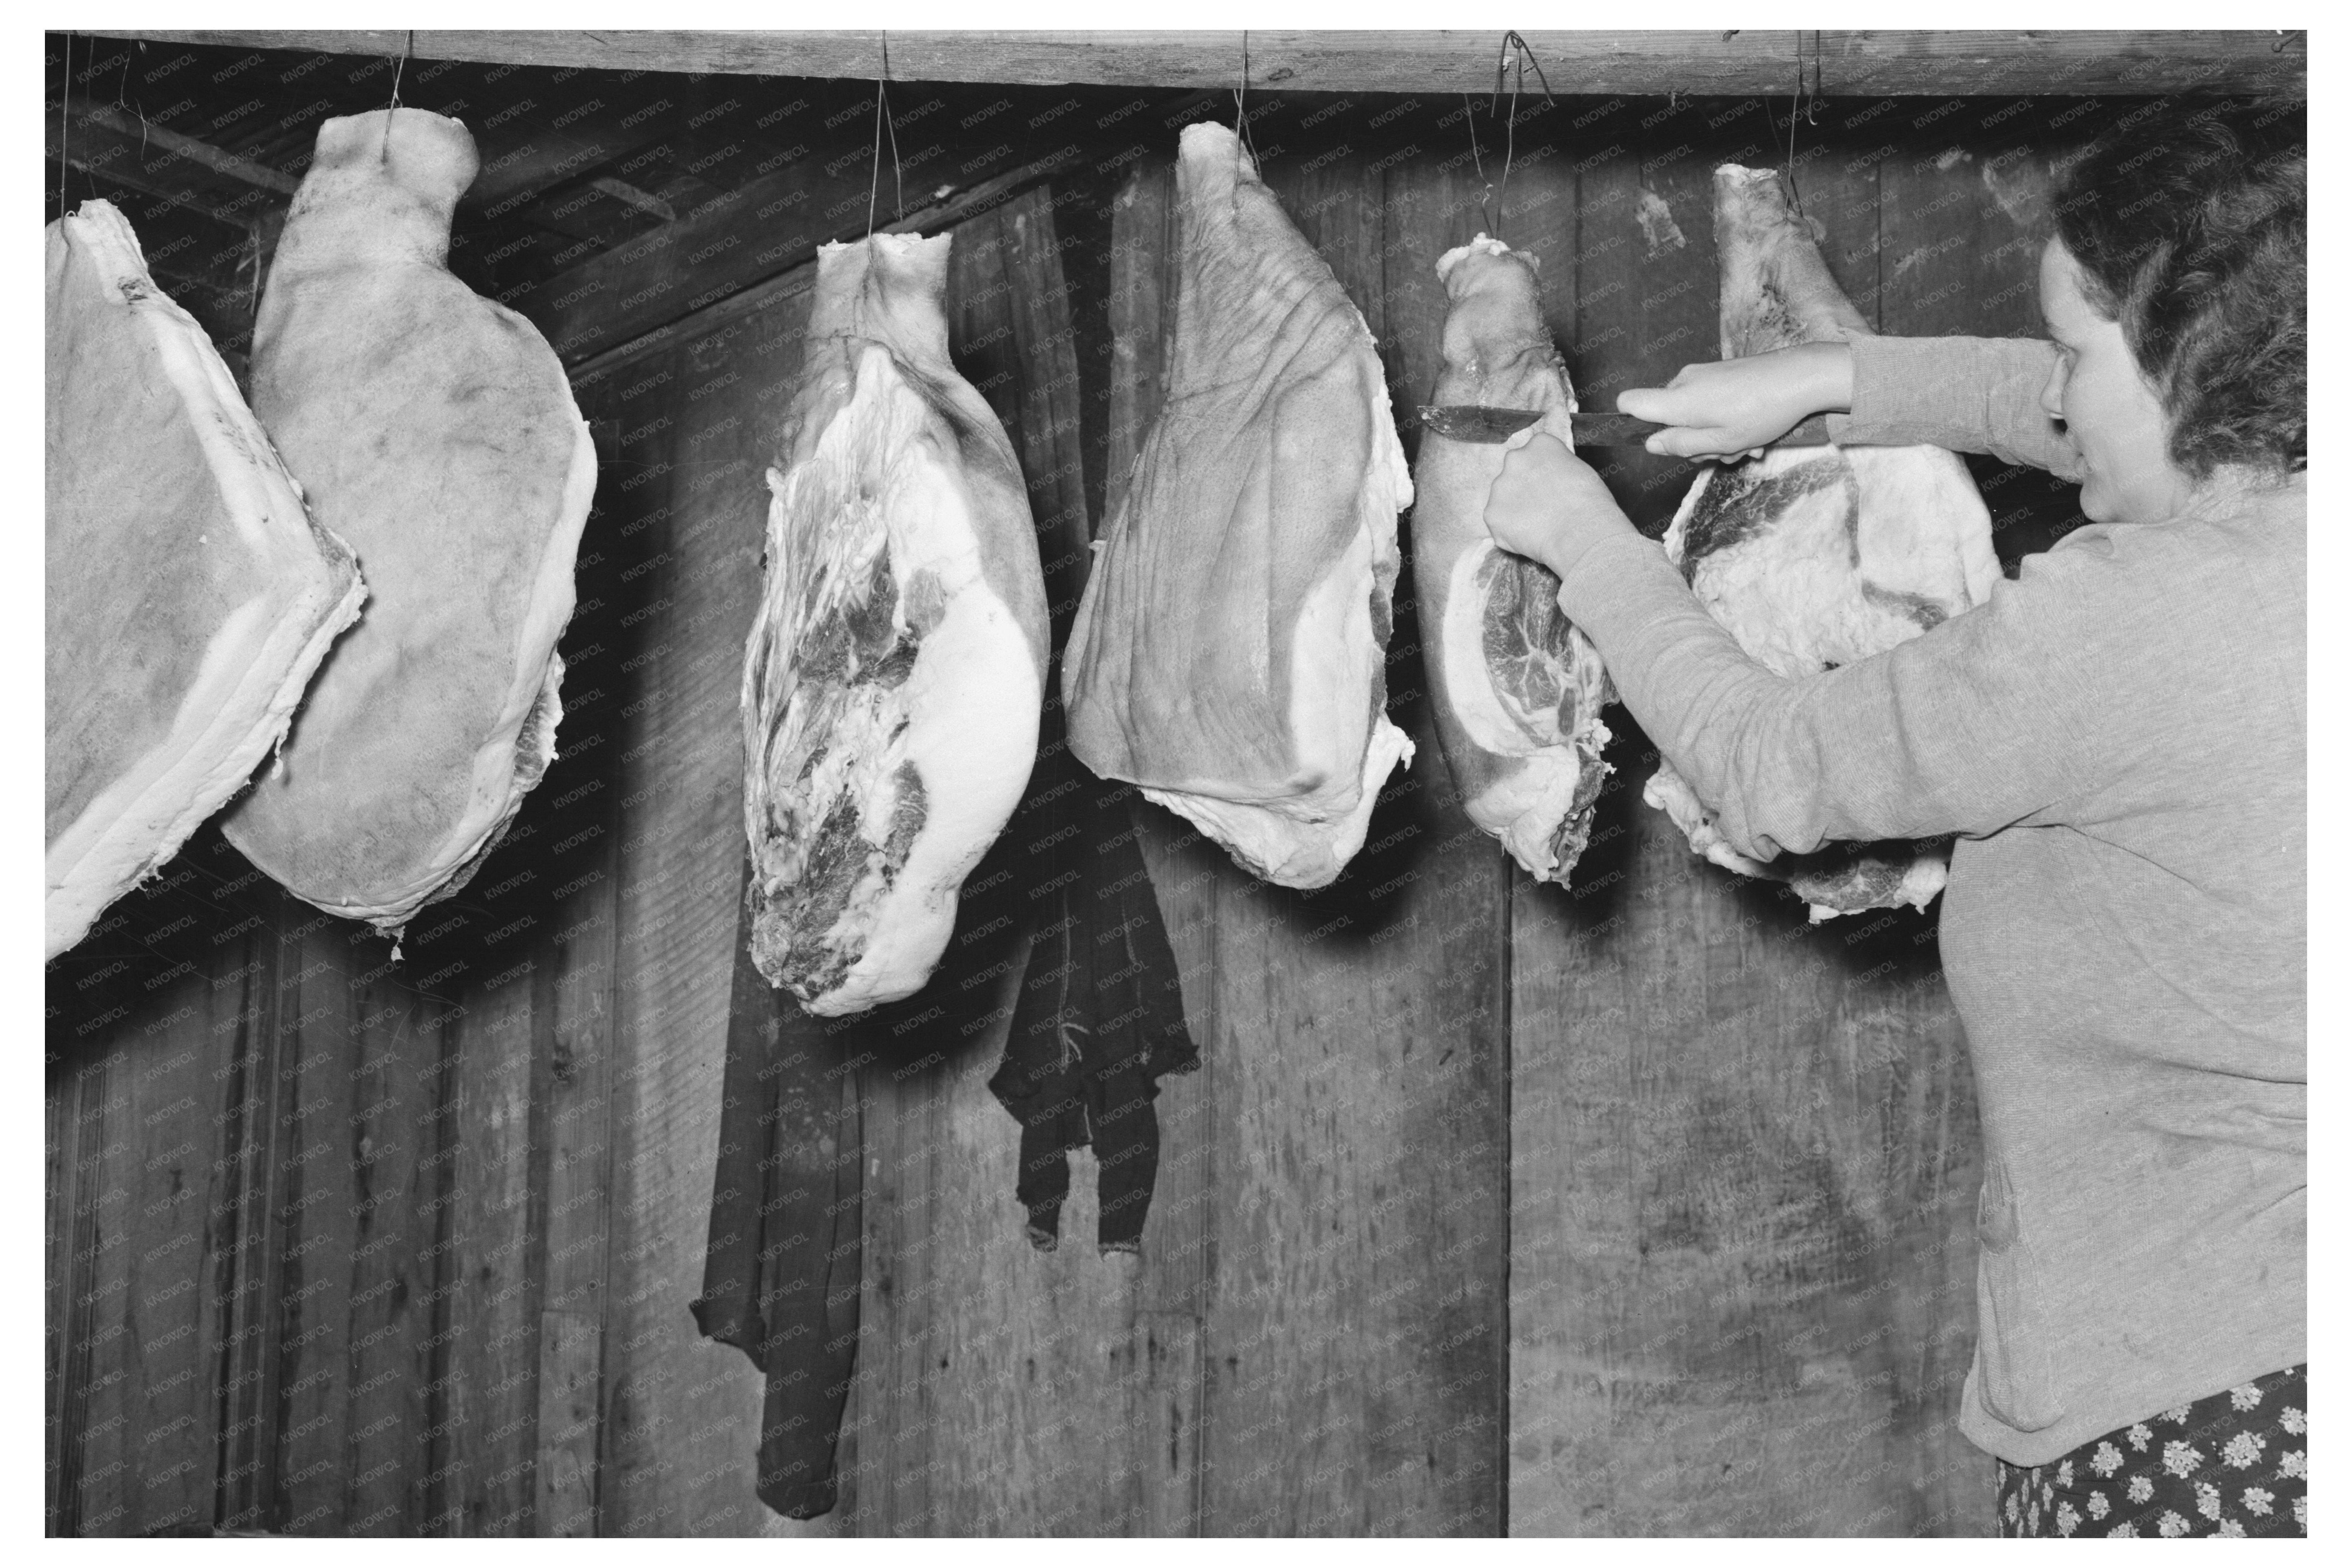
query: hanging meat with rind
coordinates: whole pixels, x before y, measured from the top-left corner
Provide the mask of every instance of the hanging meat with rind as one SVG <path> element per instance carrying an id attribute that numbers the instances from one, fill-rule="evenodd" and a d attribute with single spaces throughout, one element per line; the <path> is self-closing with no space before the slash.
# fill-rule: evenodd
<path id="1" fill-rule="evenodd" d="M 281 762 L 224 822 L 227 837 L 258 867 L 306 901 L 396 935 L 422 904 L 454 893 L 472 877 L 553 758 L 562 665 L 555 647 L 573 608 L 572 568 L 597 477 L 593 446 L 556 353 L 525 318 L 476 294 L 445 267 L 454 207 L 479 166 L 471 137 L 455 119 L 403 108 L 325 121 L 279 241 L 256 318 L 251 379 L 254 409 L 304 486 L 315 515 L 357 551 L 373 595 L 363 621 L 326 662 L 295 724 Z"/>
<path id="2" fill-rule="evenodd" d="M 1496 546 L 1483 521 L 1484 503 L 1507 452 L 1501 445 L 1455 441 L 1424 429 L 1414 469 L 1413 574 L 1440 742 L 1465 812 L 1533 876 L 1564 884 L 1586 846 L 1601 784 L 1610 770 L 1601 755 L 1610 738 L 1600 711 L 1612 698 L 1599 654 L 1558 608 L 1559 579 L 1548 568 Z M 1471 244 L 1445 252 L 1436 266 L 1450 300 L 1442 339 L 1444 365 L 1431 400 L 1437 405 L 1504 407 L 1540 412 L 1535 429 L 1572 446 L 1573 390 L 1541 317 L 1535 257 L 1480 234 Z"/>
<path id="3" fill-rule="evenodd" d="M 1702 603 L 1749 655 L 1787 678 L 1807 677 L 1888 649 L 1986 600 L 1999 574 L 1987 510 L 1958 456 L 1937 447 L 1832 447 L 1773 448 L 1759 460 L 1708 467 L 1688 492 L 1664 539 L 1665 549 Z M 1715 171 L 1722 357 L 1736 358 L 1809 342 L 1845 341 L 1872 333 L 1830 276 L 1811 229 L 1790 207 L 1777 173 L 1726 164 Z M 1644 788 L 1644 800 L 1672 816 L 1696 852 L 1734 871 L 1786 880 L 1810 903 L 1812 920 L 1901 903 L 1922 909 L 1945 885 L 1948 858 L 1944 849 L 1904 846 L 1840 847 L 1761 864 L 1732 849 L 1684 779 L 1664 765 Z"/>
<path id="4" fill-rule="evenodd" d="M 1062 682 L 1073 749 L 1099 775 L 1138 783 L 1145 795 L 1193 820 L 1254 875 L 1302 889 L 1329 884 L 1360 846 L 1382 779 L 1412 756 L 1412 743 L 1386 718 L 1383 667 L 1398 558 L 1397 515 L 1413 495 L 1371 335 L 1331 271 L 1284 215 L 1231 130 L 1202 122 L 1182 132 L 1177 165 L 1178 244 L 1174 326 L 1164 398 L 1102 538 L 1066 653 Z"/>
<path id="5" fill-rule="evenodd" d="M 943 300 L 951 237 L 879 236 L 821 247 L 803 370 L 772 470 L 763 593 L 747 648 L 742 688 L 752 958 L 761 973 L 819 1016 L 851 1014 L 910 995 L 930 977 L 953 927 L 961 885 L 1017 805 L 1034 760 L 1049 645 L 1044 584 L 1025 486 L 1003 425 L 950 363 Z"/>
<path id="6" fill-rule="evenodd" d="M 349 548 L 309 516 L 298 489 L 204 330 L 152 282 L 131 226 L 110 203 L 93 201 L 47 227 L 46 242 L 46 772 L 45 959 L 73 946 L 109 904 L 161 866 L 245 781 L 285 731 L 308 681 L 366 596 Z"/>

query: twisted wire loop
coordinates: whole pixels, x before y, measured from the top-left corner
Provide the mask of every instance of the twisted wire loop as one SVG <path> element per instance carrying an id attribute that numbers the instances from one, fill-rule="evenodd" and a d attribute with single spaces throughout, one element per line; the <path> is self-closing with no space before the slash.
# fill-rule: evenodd
<path id="1" fill-rule="evenodd" d="M 894 218 L 903 218 L 906 211 L 903 184 L 903 171 L 895 137 L 895 117 L 887 113 L 887 90 L 888 77 L 887 37 L 886 29 L 881 35 L 881 71 L 877 79 L 877 118 L 872 163 L 873 174 L 869 188 L 868 238 L 874 231 L 878 188 L 879 162 L 886 127 L 893 162 L 896 205 Z"/>
<path id="2" fill-rule="evenodd" d="M 1528 67 L 1534 66 L 1548 105 L 1555 104 L 1547 78 L 1533 51 L 1516 30 L 1507 31 L 1498 48 L 1496 87 L 1490 98 L 1490 117 L 1500 99 L 1507 72 L 1513 79 L 1507 124 L 1506 160 L 1500 178 L 1495 189 L 1495 205 L 1490 231 L 1497 241 L 1503 239 L 1501 220 L 1506 209 L 1507 184 L 1515 150 L 1516 110 Z M 1474 152 L 1476 143 L 1473 130 Z"/>
<path id="3" fill-rule="evenodd" d="M 406 40 L 403 55 L 395 61 L 395 73 L 392 82 L 383 135 L 380 151 L 380 162 L 389 163 L 389 142 L 393 123 L 400 106 L 399 87 L 407 59 L 413 56 L 415 34 L 414 29 L 406 31 Z"/>
<path id="4" fill-rule="evenodd" d="M 1248 149 L 1254 165 L 1257 160 L 1253 133 L 1249 130 L 1245 104 L 1246 89 L 1250 77 L 1249 45 L 1248 30 L 1242 30 L 1242 70 L 1241 86 L 1235 90 L 1236 118 L 1235 131 Z"/>

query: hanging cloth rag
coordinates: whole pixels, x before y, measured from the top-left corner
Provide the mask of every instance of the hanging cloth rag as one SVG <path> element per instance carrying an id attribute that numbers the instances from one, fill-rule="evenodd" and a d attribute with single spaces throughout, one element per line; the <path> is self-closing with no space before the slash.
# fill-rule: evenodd
<path id="1" fill-rule="evenodd" d="M 751 962 L 748 913 L 739 918 L 723 1082 L 719 1140 L 702 1294 L 691 1306 L 702 1335 L 741 1349 L 767 1377 L 755 1484 L 760 1500 L 788 1518 L 809 1519 L 826 1513 L 836 1504 L 835 1447 L 855 1363 L 860 1312 L 863 1140 L 853 1055 L 856 1026 L 808 1016 L 787 993 L 772 989 Z"/>
<path id="2" fill-rule="evenodd" d="M 1186 1028 L 1176 963 L 1137 840 L 1131 811 L 1134 786 L 1095 779 L 1060 745 L 1061 707 L 1050 703 L 1039 773 L 1055 774 L 1042 793 L 1051 848 L 1038 887 L 1053 889 L 1033 939 L 1003 1055 L 989 1088 L 1023 1127 L 1015 1193 L 1026 1211 L 1029 1240 L 1043 1251 L 1058 1245 L 1060 1208 L 1069 1191 L 1068 1151 L 1092 1146 L 1098 1165 L 1097 1243 L 1103 1252 L 1138 1251 L 1156 1178 L 1160 1142 L 1155 1100 L 1160 1076 L 1197 1069 L 1200 1057 Z"/>

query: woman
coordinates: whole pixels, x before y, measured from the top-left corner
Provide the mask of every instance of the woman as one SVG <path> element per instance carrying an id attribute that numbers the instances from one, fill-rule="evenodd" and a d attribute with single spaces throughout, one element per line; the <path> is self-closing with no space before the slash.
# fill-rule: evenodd
<path id="1" fill-rule="evenodd" d="M 1747 658 L 1565 447 L 1539 437 L 1508 455 L 1486 511 L 1494 537 L 1559 573 L 1562 609 L 1594 639 L 1627 706 L 1743 852 L 1760 858 L 1855 840 L 1958 834 L 1939 930 L 1946 975 L 1971 1047 L 1984 1138 L 1977 1353 L 1963 1394 L 1962 1432 L 2000 1458 L 2000 1528 L 2008 1534 L 2305 1532 L 2305 221 L 2301 114 L 2221 106 L 2092 151 L 2063 181 L 2039 286 L 2051 341 L 1871 339 L 1686 368 L 1666 387 L 1622 394 L 1621 410 L 1666 424 L 1651 449 L 1697 458 L 1745 453 L 1822 409 L 1839 437 L 1990 452 L 2080 480 L 2086 525 L 1997 585 L 1989 602 L 1889 652 L 1806 680 L 1784 680 Z"/>

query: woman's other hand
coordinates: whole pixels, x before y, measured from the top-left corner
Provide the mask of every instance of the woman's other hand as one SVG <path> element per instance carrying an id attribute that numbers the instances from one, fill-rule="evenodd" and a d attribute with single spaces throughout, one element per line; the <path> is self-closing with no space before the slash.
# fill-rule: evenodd
<path id="1" fill-rule="evenodd" d="M 1618 531 L 1635 531 L 1597 474 L 1553 436 L 1530 432 L 1514 437 L 1507 447 L 1502 469 L 1491 485 L 1483 518 L 1498 546 L 1537 561 L 1565 579 L 1570 574 L 1575 561 L 1594 542 Z"/>
<path id="2" fill-rule="evenodd" d="M 1649 437 L 1644 447 L 1653 454 L 1703 458 L 1753 455 L 1811 414 L 1851 407 L 1853 375 L 1851 351 L 1842 342 L 1802 345 L 1759 355 L 1684 366 L 1664 388 L 1628 389 L 1617 398 L 1620 412 L 1670 426 Z"/>

